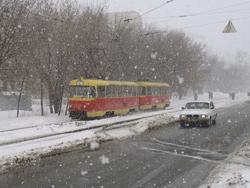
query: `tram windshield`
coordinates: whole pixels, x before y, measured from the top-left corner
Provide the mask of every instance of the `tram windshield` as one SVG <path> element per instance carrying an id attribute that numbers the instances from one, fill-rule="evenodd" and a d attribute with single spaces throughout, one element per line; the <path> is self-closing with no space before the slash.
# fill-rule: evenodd
<path id="1" fill-rule="evenodd" d="M 96 94 L 95 87 L 91 86 L 71 86 L 70 89 L 70 98 L 95 98 Z"/>

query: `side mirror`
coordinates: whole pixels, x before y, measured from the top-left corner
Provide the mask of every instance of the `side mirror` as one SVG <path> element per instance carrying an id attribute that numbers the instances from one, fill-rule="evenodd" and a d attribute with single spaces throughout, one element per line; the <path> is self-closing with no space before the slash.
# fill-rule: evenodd
<path id="1" fill-rule="evenodd" d="M 181 107 L 182 110 L 184 110 L 184 107 Z"/>

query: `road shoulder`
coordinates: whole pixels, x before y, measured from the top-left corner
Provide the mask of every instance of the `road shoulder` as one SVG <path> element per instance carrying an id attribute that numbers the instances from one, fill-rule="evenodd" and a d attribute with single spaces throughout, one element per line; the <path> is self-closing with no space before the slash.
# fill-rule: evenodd
<path id="1" fill-rule="evenodd" d="M 226 187 L 224 188 L 233 187 L 250 187 L 250 138 L 248 138 L 240 144 L 232 154 L 231 153 L 227 159 L 226 159 L 212 171 L 206 179 L 200 184 L 199 188 L 221 188 Z"/>

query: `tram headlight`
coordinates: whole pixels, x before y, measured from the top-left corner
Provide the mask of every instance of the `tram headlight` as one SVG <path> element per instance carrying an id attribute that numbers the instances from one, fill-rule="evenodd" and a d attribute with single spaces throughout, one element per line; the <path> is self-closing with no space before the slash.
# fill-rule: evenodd
<path id="1" fill-rule="evenodd" d="M 83 108 L 86 108 L 86 105 L 83 105 Z"/>
<path id="2" fill-rule="evenodd" d="M 69 107 L 70 109 L 73 105 L 74 104 L 69 104 Z"/>

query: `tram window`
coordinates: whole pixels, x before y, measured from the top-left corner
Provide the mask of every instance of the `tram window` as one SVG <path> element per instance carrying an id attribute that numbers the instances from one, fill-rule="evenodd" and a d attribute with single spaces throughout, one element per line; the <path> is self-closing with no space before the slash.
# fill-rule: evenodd
<path id="1" fill-rule="evenodd" d="M 169 89 L 170 88 L 165 88 L 165 95 L 168 95 Z"/>
<path id="2" fill-rule="evenodd" d="M 111 86 L 112 90 L 112 97 L 116 98 L 117 96 L 117 86 L 113 85 Z"/>
<path id="3" fill-rule="evenodd" d="M 154 95 L 158 95 L 158 87 L 154 87 Z"/>
<path id="4" fill-rule="evenodd" d="M 106 98 L 110 98 L 111 96 L 111 86 L 106 86 Z"/>
<path id="5" fill-rule="evenodd" d="M 136 95 L 137 91 L 136 93 L 137 87 L 135 86 L 133 86 L 133 96 L 138 96 Z"/>
<path id="6" fill-rule="evenodd" d="M 122 86 L 123 93 L 123 97 L 127 97 L 127 91 L 128 93 L 127 89 L 127 86 Z"/>
<path id="7" fill-rule="evenodd" d="M 151 87 L 151 93 L 152 95 L 156 95 L 156 88 L 155 87 Z"/>
<path id="8" fill-rule="evenodd" d="M 98 98 L 105 98 L 105 86 L 98 86 L 97 88 L 98 94 Z"/>
<path id="9" fill-rule="evenodd" d="M 118 97 L 122 97 L 122 87 L 120 86 L 118 86 Z"/>
<path id="10" fill-rule="evenodd" d="M 141 94 L 141 87 L 137 87 L 137 96 L 140 96 Z"/>
<path id="11" fill-rule="evenodd" d="M 165 94 L 165 89 L 166 88 L 162 87 L 160 89 L 160 94 L 163 95 Z"/>
<path id="12" fill-rule="evenodd" d="M 72 86 L 70 88 L 70 98 L 74 98 L 76 94 L 76 87 Z"/>
<path id="13" fill-rule="evenodd" d="M 132 86 L 127 86 L 127 90 L 128 90 L 127 96 L 130 97 L 132 96 Z"/>
<path id="14" fill-rule="evenodd" d="M 160 95 L 161 93 L 161 87 L 156 87 L 156 95 Z"/>
<path id="15" fill-rule="evenodd" d="M 152 95 L 151 89 L 152 91 L 151 87 L 147 87 L 147 95 Z"/>
<path id="16" fill-rule="evenodd" d="M 154 92 L 153 95 L 158 95 L 158 87 L 152 87 L 154 88 Z"/>
<path id="17" fill-rule="evenodd" d="M 89 91 L 88 95 L 89 93 L 89 98 L 95 98 L 96 96 L 96 92 L 95 87 L 89 87 Z"/>
<path id="18" fill-rule="evenodd" d="M 95 87 L 91 86 L 72 86 L 71 89 L 71 97 L 87 98 L 95 98 L 96 94 L 95 91 Z"/>
<path id="19" fill-rule="evenodd" d="M 150 88 L 154 91 L 152 91 L 152 95 L 157 95 L 157 87 L 152 87 Z"/>
<path id="20" fill-rule="evenodd" d="M 144 87 L 140 87 L 140 92 L 141 90 L 140 95 L 146 95 L 146 88 Z"/>
<path id="21" fill-rule="evenodd" d="M 166 95 L 169 95 L 169 87 L 167 87 L 166 90 Z"/>

